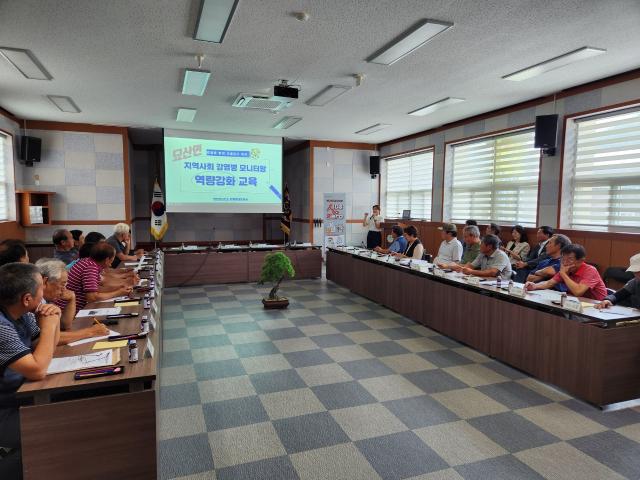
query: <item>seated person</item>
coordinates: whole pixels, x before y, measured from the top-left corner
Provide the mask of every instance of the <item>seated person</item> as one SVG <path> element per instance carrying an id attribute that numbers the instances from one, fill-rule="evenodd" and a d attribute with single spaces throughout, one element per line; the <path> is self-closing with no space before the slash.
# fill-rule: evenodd
<path id="1" fill-rule="evenodd" d="M 116 250 L 116 257 L 113 263 L 113 268 L 117 268 L 121 262 L 131 261 L 130 262 L 139 260 L 144 254 L 144 250 L 137 250 L 134 255 L 129 255 L 131 248 L 131 239 L 129 226 L 125 223 L 119 223 L 114 226 L 114 234 L 105 240 Z"/>
<path id="2" fill-rule="evenodd" d="M 80 230 L 74 229 L 76 230 L 70 230 L 70 234 L 71 233 L 74 240 L 74 248 L 77 252 L 81 248 L 84 243 L 85 238 L 82 231 Z"/>
<path id="3" fill-rule="evenodd" d="M 15 239 L 6 239 L 0 243 L 0 266 L 10 263 L 18 262 L 23 263 L 29 263 L 29 258 L 27 249 L 23 241 Z"/>
<path id="4" fill-rule="evenodd" d="M 55 247 L 54 252 L 54 258 L 63 261 L 66 265 L 77 259 L 78 252 L 74 248 L 74 240 L 72 235 L 67 229 L 59 229 L 53 232 L 53 242 Z"/>
<path id="5" fill-rule="evenodd" d="M 515 281 L 520 282 L 524 282 L 528 274 L 538 269 L 537 264 L 547 257 L 545 248 L 549 240 L 554 232 L 552 227 L 546 226 L 540 226 L 536 233 L 536 238 L 538 243 L 530 252 L 527 258 L 515 263 L 516 271 Z"/>
<path id="6" fill-rule="evenodd" d="M 433 263 L 439 266 L 461 261 L 462 256 L 462 245 L 457 238 L 457 229 L 455 225 L 451 223 L 444 223 L 441 227 L 437 227 L 441 232 L 442 241 L 439 248 L 438 253 Z"/>
<path id="7" fill-rule="evenodd" d="M 62 309 L 61 318 L 59 345 L 64 345 L 81 339 L 109 335 L 109 330 L 102 324 L 95 324 L 90 327 L 71 331 L 72 324 L 75 317 L 76 309 L 75 293 L 67 289 L 66 285 L 68 278 L 68 273 L 63 262 L 55 259 L 45 258 L 41 258 L 35 264 L 42 276 L 43 280 L 43 299 L 48 303 L 53 303 L 59 300 L 66 301 L 66 306 Z"/>
<path id="8" fill-rule="evenodd" d="M 527 290 L 536 290 L 557 288 L 569 293 L 577 297 L 583 297 L 598 300 L 603 300 L 607 295 L 606 287 L 596 268 L 590 265 L 585 262 L 586 253 L 584 248 L 578 244 L 571 244 L 564 247 L 561 251 L 561 266 L 559 272 L 549 280 L 539 283 L 526 282 L 525 286 Z"/>
<path id="9" fill-rule="evenodd" d="M 476 220 L 472 219 L 469 219 L 465 221 L 465 226 L 477 226 L 478 224 Z M 463 251 L 462 256 L 464 257 L 467 246 L 464 241 L 463 243 L 462 241 Z M 467 262 L 462 262 L 465 263 Z"/>
<path id="10" fill-rule="evenodd" d="M 495 223 L 491 223 L 485 228 L 485 232 L 484 234 L 485 236 L 490 235 L 494 235 L 499 238 L 501 238 L 499 236 L 501 231 L 500 226 L 499 226 Z"/>
<path id="11" fill-rule="evenodd" d="M 139 280 L 133 269 L 122 268 L 117 270 L 110 267 L 104 269 L 101 274 L 101 290 L 110 290 L 117 288 L 122 284 L 121 279 L 131 279 L 134 284 L 138 282 Z M 105 236 L 98 232 L 90 232 L 85 238 L 84 243 L 79 252 L 79 258 L 85 258 L 90 256 L 91 249 L 95 243 L 101 243 L 106 241 Z"/>
<path id="12" fill-rule="evenodd" d="M 473 275 L 483 277 L 495 277 L 499 276 L 504 280 L 510 280 L 511 276 L 511 265 L 507 256 L 504 252 L 499 249 L 500 241 L 498 237 L 494 235 L 487 235 L 481 239 L 480 249 L 480 253 L 473 262 L 462 265 L 456 265 L 454 264 L 449 266 L 452 270 L 461 272 L 467 275 Z"/>
<path id="13" fill-rule="evenodd" d="M 391 235 L 394 239 L 387 249 L 378 246 L 374 248 L 374 251 L 384 254 L 393 253 L 399 253 L 404 251 L 406 247 L 407 242 L 403 235 L 404 231 L 403 228 L 398 225 L 394 225 L 392 228 Z"/>
<path id="14" fill-rule="evenodd" d="M 43 293 L 42 277 L 34 265 L 22 263 L 11 263 L 0 267 L 0 446 L 15 449 L 8 455 L 0 460 L 0 477 L 4 479 L 22 478 L 20 429 L 18 403 L 15 394 L 25 380 L 41 380 L 45 377 L 59 337 L 60 311 L 57 306 L 41 304 Z"/>
<path id="15" fill-rule="evenodd" d="M 479 228 L 475 225 L 468 225 L 463 230 L 464 250 L 462 258 L 460 262 L 462 264 L 466 264 L 474 261 L 480 253 L 480 247 L 481 241 Z"/>
<path id="16" fill-rule="evenodd" d="M 520 224 L 513 227 L 511 232 L 512 236 L 512 240 L 508 242 L 506 247 L 500 247 L 509 257 L 513 269 L 517 261 L 526 260 L 530 250 L 530 247 L 525 229 Z"/>
<path id="17" fill-rule="evenodd" d="M 537 264 L 537 270 L 527 276 L 527 282 L 539 282 L 553 277 L 560 270 L 561 256 L 561 250 L 563 248 L 571 243 L 570 239 L 566 236 L 562 234 L 554 234 L 546 244 L 546 255 L 544 259 Z"/>
<path id="18" fill-rule="evenodd" d="M 630 258 L 630 266 L 626 271 L 634 273 L 634 278 L 627 282 L 623 288 L 612 294 L 606 296 L 603 301 L 594 306 L 598 309 L 607 308 L 613 305 L 618 304 L 631 307 L 636 309 L 640 308 L 640 254 L 636 254 Z"/>
<path id="19" fill-rule="evenodd" d="M 418 233 L 416 227 L 412 225 L 410 225 L 405 228 L 403 233 L 404 237 L 407 242 L 407 245 L 403 252 L 399 252 L 391 254 L 397 258 L 401 258 L 422 259 L 424 251 L 424 247 L 423 246 L 418 238 Z"/>
<path id="20" fill-rule="evenodd" d="M 108 268 L 115 257 L 115 250 L 112 246 L 105 242 L 100 242 L 92 246 L 90 256 L 81 259 L 69 270 L 67 288 L 75 293 L 76 304 L 75 313 L 84 308 L 88 302 L 89 303 L 129 294 L 132 290 L 131 286 L 126 285 L 122 280 L 117 287 L 113 286 L 106 290 L 101 290 L 100 286 L 101 274 L 104 269 Z M 67 301 L 60 299 L 54 303 L 62 308 L 66 307 Z"/>

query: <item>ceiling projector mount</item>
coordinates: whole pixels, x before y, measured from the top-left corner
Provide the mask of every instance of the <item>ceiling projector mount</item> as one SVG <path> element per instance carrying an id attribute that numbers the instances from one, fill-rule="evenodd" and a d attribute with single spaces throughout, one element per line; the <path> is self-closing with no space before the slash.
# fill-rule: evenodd
<path id="1" fill-rule="evenodd" d="M 268 111 L 275 114 L 291 106 L 293 100 L 297 100 L 300 89 L 300 85 L 290 85 L 288 80 L 281 79 L 274 87 L 269 89 L 268 93 L 240 93 L 233 102 L 232 106 L 239 108 L 257 110 Z"/>

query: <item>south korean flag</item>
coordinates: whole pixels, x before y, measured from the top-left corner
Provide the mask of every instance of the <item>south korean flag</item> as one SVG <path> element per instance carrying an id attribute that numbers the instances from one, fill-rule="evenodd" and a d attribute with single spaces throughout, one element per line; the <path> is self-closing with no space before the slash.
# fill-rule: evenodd
<path id="1" fill-rule="evenodd" d="M 150 233 L 157 241 L 161 240 L 164 236 L 168 228 L 168 223 L 165 206 L 163 198 L 163 193 L 157 180 L 155 180 L 151 204 L 151 218 Z"/>

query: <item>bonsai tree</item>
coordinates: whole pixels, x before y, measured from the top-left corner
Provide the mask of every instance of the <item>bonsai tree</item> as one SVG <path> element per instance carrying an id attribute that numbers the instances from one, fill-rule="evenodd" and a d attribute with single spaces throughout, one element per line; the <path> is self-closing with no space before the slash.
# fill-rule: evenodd
<path id="1" fill-rule="evenodd" d="M 262 267 L 259 284 L 263 284 L 266 282 L 275 283 L 268 296 L 268 300 L 279 300 L 277 293 L 281 282 L 285 276 L 294 277 L 295 275 L 295 271 L 289 258 L 281 252 L 266 254 Z"/>

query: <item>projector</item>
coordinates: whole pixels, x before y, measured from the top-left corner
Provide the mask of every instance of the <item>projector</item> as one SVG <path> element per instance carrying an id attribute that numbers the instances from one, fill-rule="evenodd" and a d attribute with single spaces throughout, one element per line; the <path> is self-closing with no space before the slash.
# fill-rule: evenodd
<path id="1" fill-rule="evenodd" d="M 298 95 L 299 91 L 297 88 L 290 86 L 284 82 L 280 84 L 273 87 L 273 97 L 285 98 L 292 99 L 298 99 Z"/>

